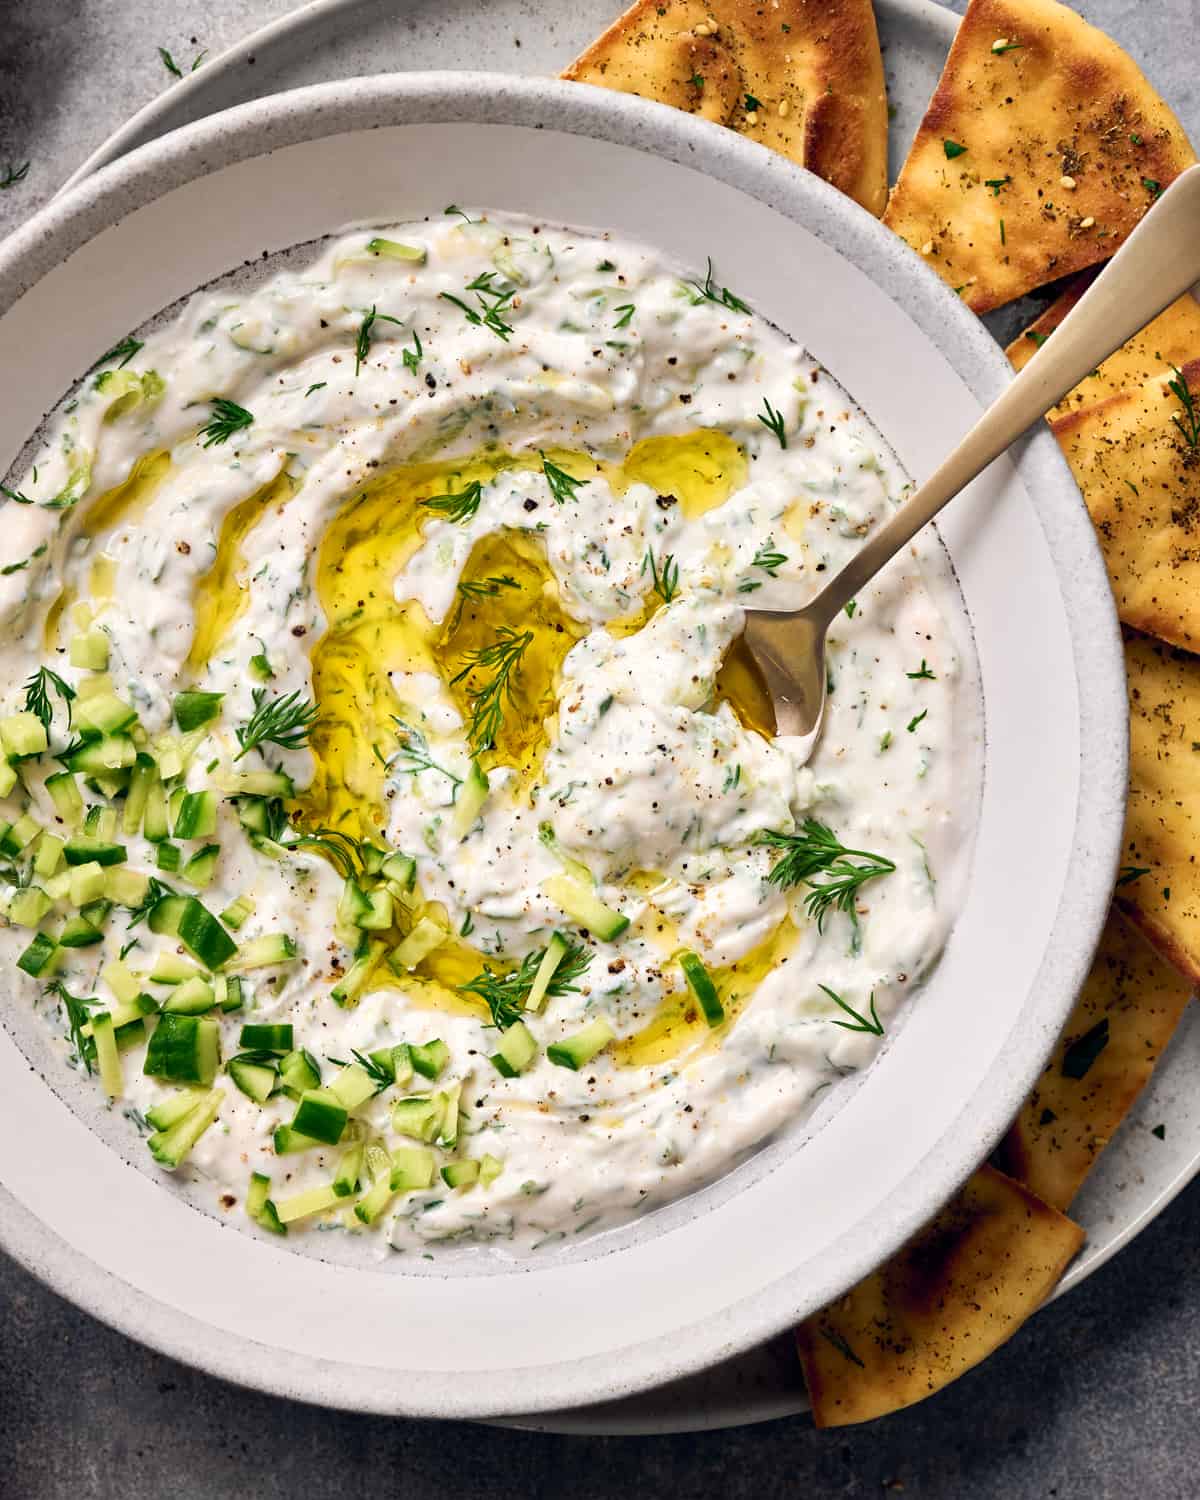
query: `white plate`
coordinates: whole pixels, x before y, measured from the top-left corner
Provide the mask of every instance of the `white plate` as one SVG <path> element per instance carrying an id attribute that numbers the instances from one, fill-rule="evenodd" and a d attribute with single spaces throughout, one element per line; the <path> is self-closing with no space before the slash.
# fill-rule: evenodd
<path id="1" fill-rule="evenodd" d="M 0 1045 L 0 1087 L 24 1130 L 0 1138 L 0 1180 L 13 1200 L 0 1234 L 67 1294 L 133 1334 L 213 1372 L 292 1396 L 358 1409 L 451 1416 L 547 1410 L 628 1394 L 752 1346 L 838 1295 L 913 1232 L 991 1148 L 1037 1073 L 1088 964 L 1115 868 L 1124 796 L 1126 713 L 1121 655 L 1107 582 L 1087 517 L 1052 437 L 1041 432 L 955 504 L 944 529 L 975 629 L 991 728 L 974 868 L 962 913 L 941 965 L 880 1064 L 803 1143 L 777 1142 L 709 1190 L 578 1252 L 469 1275 L 392 1263 L 385 1272 L 352 1271 L 258 1242 L 190 1209 L 150 1174 L 121 1164 L 127 1134 L 73 1075 L 51 1074 L 56 1094 L 31 1071 L 52 1067 L 41 1022 L 17 1010 Z M 253 104 L 174 135 L 100 174 L 0 248 L 0 349 L 22 354 L 22 376 L 0 413 L 0 464 L 7 464 L 42 414 L 93 356 L 153 312 L 241 261 L 354 221 L 409 217 L 453 199 L 614 228 L 692 264 L 739 265 L 739 288 L 764 313 L 803 340 L 872 415 L 918 478 L 1008 379 L 1004 360 L 972 317 L 908 249 L 826 185 L 728 132 L 637 100 L 567 85 L 445 74 L 327 86 Z M 1022 578 L 1022 610 L 1012 610 L 1012 577 Z"/>

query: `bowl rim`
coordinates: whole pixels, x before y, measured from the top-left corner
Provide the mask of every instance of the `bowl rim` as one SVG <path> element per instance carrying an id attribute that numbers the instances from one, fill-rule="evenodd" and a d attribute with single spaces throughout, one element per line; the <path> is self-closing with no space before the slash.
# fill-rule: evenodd
<path id="1" fill-rule="evenodd" d="M 866 212 L 815 176 L 731 131 L 661 105 L 589 86 L 491 73 L 427 72 L 344 80 L 264 97 L 188 125 L 121 158 L 46 207 L 0 246 L 0 314 L 81 245 L 130 212 L 187 181 L 286 146 L 382 125 L 499 124 L 588 136 L 704 172 L 815 231 L 834 251 L 866 272 L 944 354 L 977 401 L 993 400 L 1012 377 L 1003 351 L 939 277 Z M 1128 720 L 1121 638 L 1103 559 L 1082 499 L 1052 434 L 1045 428 L 1024 439 L 1012 454 L 1025 487 L 1045 500 L 1037 513 L 1059 575 L 1079 695 L 1080 756 L 1077 806 L 1068 872 L 1045 953 L 1053 951 L 1064 1020 L 1100 937 L 1119 854 L 1128 756 Z M 0 1183 L 0 1246 L 61 1294 L 131 1337 L 220 1377 L 288 1397 L 346 1409 L 394 1413 L 403 1408 L 378 1367 L 307 1359 L 245 1339 L 237 1341 L 188 1313 L 130 1294 L 130 1288 L 35 1218 Z M 785 1281 L 775 1281 L 729 1309 L 717 1327 L 695 1326 L 628 1347 L 619 1363 L 597 1355 L 555 1367 L 576 1374 L 570 1386 L 529 1382 L 525 1410 L 548 1410 L 626 1395 L 720 1360 L 781 1330 L 797 1317 Z M 998 1141 L 1053 1044 L 1057 1024 L 1048 1031 L 1016 1028 L 991 1066 L 998 1080 L 986 1128 L 947 1129 L 922 1172 L 944 1202 Z M 922 1194 L 895 1190 L 890 1230 L 852 1279 L 884 1260 L 930 1217 L 928 1186 Z M 467 1417 L 482 1410 L 447 1381 L 435 1383 L 413 1412 Z"/>

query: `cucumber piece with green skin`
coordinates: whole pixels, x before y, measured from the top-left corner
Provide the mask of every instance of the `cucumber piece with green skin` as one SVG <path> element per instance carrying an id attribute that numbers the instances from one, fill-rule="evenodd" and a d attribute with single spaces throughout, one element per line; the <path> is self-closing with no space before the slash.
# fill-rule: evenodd
<path id="1" fill-rule="evenodd" d="M 214 978 L 214 994 L 218 1005 L 224 1013 L 231 1013 L 242 1009 L 244 1002 L 244 993 L 241 979 L 236 976 L 221 974 Z"/>
<path id="2" fill-rule="evenodd" d="M 223 911 L 219 914 L 221 922 L 227 927 L 234 931 L 238 931 L 255 911 L 256 907 L 254 902 L 244 894 L 239 896 Z"/>
<path id="3" fill-rule="evenodd" d="M 203 889 L 209 886 L 215 874 L 217 862 L 220 854 L 220 845 L 214 843 L 203 846 L 187 863 L 181 871 L 182 878 L 198 888 Z"/>
<path id="4" fill-rule="evenodd" d="M 91 1023 L 98 1070 L 102 1086 L 110 1099 L 119 1099 L 123 1093 L 123 1076 L 112 1016 L 108 1011 L 93 1012 Z"/>
<path id="5" fill-rule="evenodd" d="M 369 241 L 366 248 L 369 254 L 413 264 L 424 264 L 427 257 L 426 247 L 398 242 L 387 238 L 375 237 Z"/>
<path id="6" fill-rule="evenodd" d="M 393 925 L 394 912 L 392 895 L 385 889 L 374 889 L 367 894 L 368 909 L 359 920 L 358 924 L 362 929 L 370 931 L 387 930 Z"/>
<path id="7" fill-rule="evenodd" d="M 413 1069 L 427 1079 L 434 1080 L 439 1076 L 449 1061 L 450 1053 L 447 1045 L 442 1039 L 435 1039 L 425 1044 L 409 1044 L 409 1055 Z"/>
<path id="8" fill-rule="evenodd" d="M 146 1038 L 146 1029 L 144 1020 L 139 1017 L 115 1028 L 115 1038 L 118 1050 L 124 1052 L 133 1047 L 142 1045 Z"/>
<path id="9" fill-rule="evenodd" d="M 80 948 L 90 946 L 103 941 L 103 932 L 82 916 L 76 916 L 66 921 L 57 941 L 65 948 Z"/>
<path id="10" fill-rule="evenodd" d="M 113 903 L 106 898 L 102 897 L 86 903 L 80 909 L 79 915 L 96 927 L 103 927 L 112 911 Z"/>
<path id="11" fill-rule="evenodd" d="M 147 841 L 161 845 L 169 836 L 169 824 L 166 793 L 160 776 L 156 776 L 151 782 L 148 788 L 143 816 L 142 831 Z"/>
<path id="12" fill-rule="evenodd" d="M 41 826 L 32 816 L 25 814 L 14 823 L 5 825 L 0 837 L 0 853 L 15 858 L 25 850 L 42 831 Z"/>
<path id="13" fill-rule="evenodd" d="M 378 1178 L 355 1206 L 354 1211 L 355 1215 L 363 1224 L 372 1225 L 386 1209 L 395 1195 L 389 1176 L 385 1175 Z"/>
<path id="14" fill-rule="evenodd" d="M 166 896 L 157 902 L 151 909 L 148 915 L 148 924 L 150 931 L 158 935 L 177 937 L 181 918 L 189 898 L 184 896 Z"/>
<path id="15" fill-rule="evenodd" d="M 400 1044 L 389 1048 L 378 1049 L 369 1054 L 370 1060 L 388 1076 L 391 1084 L 403 1087 L 411 1081 L 413 1071 L 410 1048 L 405 1044 Z"/>
<path id="16" fill-rule="evenodd" d="M 549 985 L 557 969 L 569 950 L 569 944 L 562 934 L 555 932 L 550 938 L 524 1005 L 525 1009 L 532 1012 L 540 1011 L 544 1003 Z"/>
<path id="17" fill-rule="evenodd" d="M 390 1185 L 394 1191 L 404 1192 L 425 1190 L 432 1185 L 435 1169 L 435 1159 L 432 1151 L 422 1147 L 400 1146 L 391 1150 L 391 1168 Z"/>
<path id="18" fill-rule="evenodd" d="M 224 694 L 220 692 L 202 691 L 185 691 L 176 695 L 173 702 L 173 717 L 179 729 L 185 733 L 198 728 L 215 720 L 219 715 Z"/>
<path id="19" fill-rule="evenodd" d="M 46 728 L 35 714 L 26 710 L 0 718 L 0 740 L 7 755 L 15 759 L 22 759 L 44 753 L 48 747 L 48 736 Z"/>
<path id="20" fill-rule="evenodd" d="M 351 1145 L 344 1151 L 339 1159 L 332 1185 L 335 1194 L 340 1197 L 349 1196 L 357 1192 L 362 1171 L 365 1152 L 365 1145 L 360 1142 Z"/>
<path id="21" fill-rule="evenodd" d="M 197 961 L 210 970 L 216 970 L 239 954 L 238 947 L 222 926 L 195 897 L 167 898 L 167 901 L 182 900 L 182 909 L 178 912 L 175 936 Z M 160 902 L 149 915 L 152 931 L 155 914 L 166 902 Z"/>
<path id="22" fill-rule="evenodd" d="M 71 666 L 86 670 L 103 672 L 107 669 L 109 656 L 109 644 L 107 636 L 101 630 L 88 630 L 72 636 L 69 642 L 68 657 Z"/>
<path id="23" fill-rule="evenodd" d="M 134 766 L 137 754 L 136 747 L 131 737 L 125 734 L 105 736 L 86 742 L 63 759 L 69 770 L 89 776 L 99 776 Z"/>
<path id="24" fill-rule="evenodd" d="M 223 1091 L 213 1089 L 206 1099 L 182 1119 L 164 1131 L 160 1131 L 149 1137 L 147 1143 L 153 1157 L 160 1165 L 173 1170 L 180 1166 L 202 1135 L 215 1120 L 223 1100 Z"/>
<path id="25" fill-rule="evenodd" d="M 213 791 L 204 790 L 195 792 L 185 792 L 181 800 L 174 821 L 173 838 L 190 840 L 209 837 L 216 832 L 217 818 L 217 798 Z"/>
<path id="26" fill-rule="evenodd" d="M 490 791 L 488 779 L 476 760 L 472 760 L 468 774 L 458 789 L 452 813 L 454 830 L 460 839 L 465 839 L 478 821 Z"/>
<path id="27" fill-rule="evenodd" d="M 248 1217 L 261 1228 L 275 1234 L 287 1234 L 286 1226 L 279 1220 L 274 1203 L 270 1197 L 270 1179 L 267 1175 L 255 1172 L 251 1174 L 245 1200 L 245 1207 Z"/>
<path id="28" fill-rule="evenodd" d="M 479 1182 L 481 1186 L 487 1187 L 503 1173 L 504 1164 L 502 1160 L 489 1153 L 485 1153 L 479 1160 Z"/>
<path id="29" fill-rule="evenodd" d="M 94 805 L 88 808 L 85 818 L 83 832 L 105 842 L 110 842 L 114 839 L 117 828 L 116 814 L 114 810 L 106 806 Z"/>
<path id="30" fill-rule="evenodd" d="M 392 952 L 389 963 L 396 972 L 407 972 L 413 969 L 448 938 L 448 931 L 439 923 L 430 918 L 421 917 L 412 930 Z"/>
<path id="31" fill-rule="evenodd" d="M 230 1060 L 225 1068 L 237 1089 L 260 1105 L 264 1104 L 273 1092 L 277 1079 L 276 1069 L 265 1062 L 256 1062 L 240 1057 Z"/>
<path id="32" fill-rule="evenodd" d="M 79 908 L 103 897 L 105 886 L 105 871 L 98 862 L 88 862 L 70 869 L 68 877 L 68 895 L 71 902 Z"/>
<path id="33" fill-rule="evenodd" d="M 45 778 L 45 787 L 58 816 L 68 828 L 78 827 L 84 817 L 84 806 L 75 775 L 68 769 Z"/>
<path id="34" fill-rule="evenodd" d="M 336 914 L 336 921 L 344 927 L 357 927 L 370 909 L 368 898 L 358 881 L 351 877 L 344 880 Z"/>
<path id="35" fill-rule="evenodd" d="M 17 772 L 14 766 L 5 761 L 0 760 L 0 797 L 6 797 L 12 792 L 17 783 Z"/>
<path id="36" fill-rule="evenodd" d="M 100 977 L 108 986 L 121 1004 L 132 1004 L 140 992 L 140 985 L 137 977 L 128 967 L 124 960 L 118 958 L 109 961 L 100 969 Z"/>
<path id="37" fill-rule="evenodd" d="M 304 1049 L 296 1049 L 289 1053 L 281 1060 L 279 1071 L 281 1085 L 290 1096 L 298 1100 L 303 1092 L 321 1087 L 321 1077 L 320 1070 L 315 1058 Z"/>
<path id="38" fill-rule="evenodd" d="M 331 1185 L 315 1188 L 276 1202 L 276 1212 L 281 1224 L 286 1225 L 298 1220 L 342 1205 L 345 1201 Z"/>
<path id="39" fill-rule="evenodd" d="M 297 1131 L 291 1125 L 279 1125 L 273 1133 L 273 1148 L 276 1155 L 294 1154 L 321 1147 L 324 1143 Z"/>
<path id="40" fill-rule="evenodd" d="M 410 856 L 400 853 L 391 853 L 383 860 L 379 872 L 386 880 L 393 881 L 404 890 L 412 891 L 416 878 L 416 861 Z"/>
<path id="41" fill-rule="evenodd" d="M 73 726 L 86 738 L 91 730 L 97 737 L 120 735 L 137 723 L 137 712 L 109 691 L 76 700 L 73 713 Z"/>
<path id="42" fill-rule="evenodd" d="M 248 1050 L 277 1052 L 283 1054 L 292 1052 L 294 1047 L 294 1028 L 292 1023 L 245 1023 L 241 1028 L 239 1038 L 239 1046 Z"/>
<path id="43" fill-rule="evenodd" d="M 518 1021 L 503 1032 L 496 1052 L 489 1059 L 502 1076 L 509 1078 L 517 1077 L 536 1058 L 538 1050 L 537 1043 L 523 1022 Z"/>
<path id="44" fill-rule="evenodd" d="M 323 1144 L 335 1145 L 340 1142 L 347 1123 L 348 1112 L 337 1096 L 330 1089 L 309 1090 L 301 1095 L 296 1114 L 291 1123 L 293 1130 Z"/>
<path id="45" fill-rule="evenodd" d="M 167 999 L 162 1008 L 164 1013 L 188 1015 L 202 1015 L 213 1009 L 215 1005 L 213 986 L 201 977 L 195 976 L 182 981 Z"/>
<path id="46" fill-rule="evenodd" d="M 574 1034 L 547 1048 L 547 1056 L 551 1062 L 576 1071 L 585 1066 L 615 1038 L 615 1032 L 604 1018 L 597 1018 Z"/>
<path id="47" fill-rule="evenodd" d="M 472 1159 L 464 1159 L 448 1163 L 441 1168 L 441 1176 L 446 1185 L 454 1189 L 469 1188 L 477 1182 L 480 1172 L 479 1161 Z"/>
<path id="48" fill-rule="evenodd" d="M 135 835 L 141 830 L 151 785 L 157 775 L 157 766 L 153 758 L 143 752 L 138 752 L 132 771 L 122 817 L 122 831 L 127 835 Z"/>
<path id="49" fill-rule="evenodd" d="M 426 1142 L 432 1142 L 437 1135 L 441 1124 L 443 1109 L 441 1100 L 434 1096 L 415 1096 L 410 1098 L 399 1100 L 393 1103 L 391 1121 L 393 1130 L 398 1134 Z"/>
<path id="50" fill-rule="evenodd" d="M 452 1150 L 457 1147 L 461 1121 L 461 1102 L 462 1082 L 460 1081 L 439 1092 L 436 1097 L 441 1105 L 441 1117 L 438 1133 L 435 1139 L 437 1144 L 446 1149 Z"/>
<path id="51" fill-rule="evenodd" d="M 149 891 L 149 877 L 141 872 L 130 870 L 121 866 L 116 866 L 106 869 L 104 896 L 112 903 L 136 909 L 142 906 Z"/>
<path id="52" fill-rule="evenodd" d="M 136 1021 L 142 1020 L 146 1015 L 156 1014 L 159 1008 L 151 996 L 139 995 L 129 1002 L 120 1002 L 109 1009 L 116 1032 Z M 91 1023 L 87 1022 L 81 1028 L 81 1033 L 85 1036 L 91 1036 Z"/>
<path id="53" fill-rule="evenodd" d="M 127 791 L 133 771 L 127 769 L 119 771 L 101 773 L 87 779 L 85 783 L 89 790 L 111 801 Z M 115 832 L 115 813 L 113 831 Z"/>
<path id="54" fill-rule="evenodd" d="M 625 915 L 608 906 L 588 887 L 566 875 L 548 877 L 541 885 L 542 892 L 578 925 L 603 941 L 613 941 L 629 927 L 631 921 Z"/>
<path id="55" fill-rule="evenodd" d="M 352 1063 L 343 1067 L 329 1086 L 329 1092 L 334 1095 L 348 1112 L 358 1108 L 376 1095 L 376 1085 L 366 1070 L 358 1063 Z"/>
<path id="56" fill-rule="evenodd" d="M 51 975 L 62 962 L 63 955 L 56 942 L 41 932 L 35 934 L 30 943 L 17 960 L 17 967 L 32 977 L 41 977 Z"/>
<path id="57" fill-rule="evenodd" d="M 220 1062 L 220 1031 L 217 1021 L 186 1014 L 163 1013 L 150 1039 L 143 1067 L 145 1075 L 183 1083 L 195 1083 L 206 1087 L 211 1084 Z"/>
<path id="58" fill-rule="evenodd" d="M 288 934 L 266 934 L 245 943 L 238 951 L 236 966 L 239 970 L 247 971 L 276 966 L 293 961 L 299 954 L 294 940 Z"/>
<path id="59" fill-rule="evenodd" d="M 295 797 L 295 787 L 292 778 L 282 772 L 263 770 L 223 773 L 216 781 L 219 790 L 228 796 L 251 799 L 259 804 L 258 815 L 265 814 L 264 800 L 278 797 L 289 800 Z M 241 820 L 243 811 L 250 812 L 239 804 L 239 817 Z M 263 831 L 261 825 L 256 831 Z"/>
<path id="60" fill-rule="evenodd" d="M 169 1129 L 189 1114 L 206 1098 L 205 1094 L 195 1090 L 183 1090 L 177 1092 L 145 1112 L 146 1121 L 156 1130 L 164 1131 Z"/>
<path id="61" fill-rule="evenodd" d="M 182 855 L 178 846 L 164 840 L 158 843 L 156 855 L 156 867 L 167 873 L 174 873 L 179 871 L 182 863 Z"/>
<path id="62" fill-rule="evenodd" d="M 155 983 L 176 985 L 194 977 L 203 977 L 202 970 L 190 960 L 177 953 L 159 953 L 155 958 L 148 977 Z"/>
<path id="63" fill-rule="evenodd" d="M 127 851 L 123 845 L 96 838 L 86 834 L 75 834 L 64 843 L 64 857 L 68 865 L 75 866 L 93 863 L 106 867 L 125 862 L 127 858 Z"/>
<path id="64" fill-rule="evenodd" d="M 51 898 L 38 886 L 30 885 L 16 890 L 10 898 L 8 904 L 8 918 L 14 925 L 33 928 L 37 926 L 50 910 L 52 905 Z"/>
<path id="65" fill-rule="evenodd" d="M 342 977 L 330 992 L 331 997 L 339 1006 L 346 1006 L 357 999 L 366 986 L 386 946 L 382 940 L 372 939 L 367 942 L 365 951 L 356 957 L 351 967 Z"/>
<path id="66" fill-rule="evenodd" d="M 698 1003 L 708 1025 L 715 1028 L 725 1021 L 725 1012 L 714 983 L 702 961 L 696 953 L 690 950 L 684 950 L 677 955 L 677 961 L 683 973 L 688 989 Z"/>

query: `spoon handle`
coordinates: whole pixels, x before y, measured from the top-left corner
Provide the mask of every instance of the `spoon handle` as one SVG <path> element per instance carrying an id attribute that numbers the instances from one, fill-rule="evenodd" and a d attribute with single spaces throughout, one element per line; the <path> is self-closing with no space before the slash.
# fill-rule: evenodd
<path id="1" fill-rule="evenodd" d="M 806 611 L 831 621 L 850 599 L 935 515 L 1023 433 L 1102 362 L 1200 279 L 1200 164 L 1187 168 L 1161 196 L 1067 317 L 942 464 L 813 600 Z"/>

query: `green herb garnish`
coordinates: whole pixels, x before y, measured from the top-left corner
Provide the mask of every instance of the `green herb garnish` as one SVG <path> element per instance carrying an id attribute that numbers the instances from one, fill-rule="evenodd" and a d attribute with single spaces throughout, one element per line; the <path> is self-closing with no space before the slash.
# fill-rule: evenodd
<path id="1" fill-rule="evenodd" d="M 213 398 L 211 402 L 213 413 L 209 421 L 200 431 L 205 440 L 203 447 L 208 448 L 217 444 L 223 444 L 235 433 L 249 427 L 254 421 L 253 414 L 233 401 L 223 398 Z"/>
<path id="2" fill-rule="evenodd" d="M 1168 388 L 1180 403 L 1182 408 L 1182 413 L 1173 414 L 1172 420 L 1189 448 L 1193 450 L 1200 448 L 1200 414 L 1197 409 L 1194 398 L 1180 369 L 1176 366 L 1171 366 L 1174 378 L 1168 381 Z"/>
<path id="3" fill-rule="evenodd" d="M 873 990 L 869 998 L 870 1012 L 869 1019 L 858 1012 L 842 997 L 826 985 L 819 983 L 819 988 L 847 1014 L 851 1017 L 851 1021 L 834 1020 L 830 1023 L 848 1030 L 882 1036 L 885 1029 L 877 1016 Z"/>
<path id="4" fill-rule="evenodd" d="M 462 784 L 462 778 L 430 758 L 427 740 L 419 730 L 393 715 L 393 722 L 396 726 L 399 745 L 397 752 L 388 762 L 389 767 L 397 761 L 403 762 L 398 768 L 401 774 L 416 774 L 424 770 L 433 770 L 448 778 L 456 787 Z"/>
<path id="5" fill-rule="evenodd" d="M 440 515 L 449 522 L 460 523 L 470 519 L 477 513 L 482 497 L 482 485 L 480 481 L 470 481 L 461 491 L 445 493 L 429 497 L 419 502 L 424 507 Z"/>
<path id="6" fill-rule="evenodd" d="M 577 490 L 586 485 L 589 481 L 575 478 L 562 468 L 546 458 L 545 453 L 539 450 L 543 472 L 555 501 L 560 504 L 574 499 Z"/>
<path id="7" fill-rule="evenodd" d="M 998 198 L 1001 188 L 1011 183 L 1012 179 L 1011 175 L 1007 175 L 1002 178 L 985 180 L 985 186 L 990 187 L 993 191 L 993 196 Z"/>
<path id="8" fill-rule="evenodd" d="M 48 543 L 42 543 L 27 557 L 18 562 L 5 565 L 0 568 L 0 576 L 9 576 L 17 572 L 26 570 L 34 560 L 46 553 L 48 549 Z"/>
<path id="9" fill-rule="evenodd" d="M 664 604 L 670 604 L 678 593 L 679 577 L 678 565 L 672 554 L 667 554 L 663 557 L 661 567 L 655 558 L 652 551 L 648 549 L 644 557 L 640 571 L 644 575 L 648 570 L 652 581 L 652 591 L 658 594 Z"/>
<path id="10" fill-rule="evenodd" d="M 784 564 L 788 559 L 787 555 L 777 550 L 774 543 L 773 536 L 768 536 L 765 542 L 760 545 L 752 561 L 752 566 L 760 568 L 772 578 L 776 578 L 778 568 Z"/>
<path id="11" fill-rule="evenodd" d="M 692 293 L 691 300 L 693 306 L 705 301 L 710 301 L 734 311 L 749 314 L 752 310 L 743 300 L 736 296 L 726 287 L 717 287 L 713 280 L 713 264 L 710 256 L 707 261 L 706 275 L 703 284 L 693 281 L 687 281 L 683 284 Z"/>
<path id="12" fill-rule="evenodd" d="M 513 676 L 519 669 L 524 653 L 533 640 L 533 631 L 517 632 L 506 626 L 498 628 L 496 640 L 489 645 L 466 653 L 464 666 L 451 680 L 452 685 L 467 680 L 475 672 L 485 673 L 485 680 L 479 688 L 470 691 L 470 719 L 468 735 L 473 751 L 477 753 L 493 747 L 503 723 L 505 705 L 513 702 Z"/>
<path id="13" fill-rule="evenodd" d="M 144 346 L 144 342 L 137 339 L 130 335 L 114 346 L 93 365 L 88 372 L 90 374 L 108 364 L 116 363 L 118 368 L 124 368 L 137 354 Z"/>
<path id="14" fill-rule="evenodd" d="M 30 169 L 30 161 L 26 160 L 23 164 L 17 165 L 10 161 L 6 163 L 3 173 L 0 177 L 0 191 L 8 190 L 20 183 L 27 177 Z"/>
<path id="15" fill-rule="evenodd" d="M 845 847 L 828 826 L 811 817 L 806 818 L 797 832 L 786 834 L 771 830 L 764 830 L 755 842 L 780 850 L 781 854 L 768 876 L 770 882 L 784 889 L 804 884 L 809 888 L 805 903 L 809 916 L 815 919 L 820 932 L 830 907 L 844 912 L 856 920 L 855 907 L 859 891 L 869 881 L 893 872 L 897 866 L 884 856 Z"/>
<path id="16" fill-rule="evenodd" d="M 512 325 L 505 322 L 501 314 L 511 311 L 511 302 L 516 293 L 515 286 L 505 290 L 492 286 L 497 273 L 490 271 L 480 274 L 466 286 L 465 290 L 475 293 L 479 306 L 478 311 L 454 294 L 443 292 L 440 296 L 458 306 L 470 324 L 487 328 L 494 333 L 506 343 L 513 330 Z"/>
<path id="17" fill-rule="evenodd" d="M 1064 1054 L 1060 1070 L 1063 1077 L 1074 1080 L 1080 1080 L 1086 1075 L 1109 1043 L 1109 1019 L 1105 1016 L 1069 1045 Z"/>
<path id="18" fill-rule="evenodd" d="M 965 154 L 967 150 L 966 146 L 949 139 L 944 139 L 943 144 L 944 153 L 947 160 L 951 160 Z"/>
<path id="19" fill-rule="evenodd" d="M 301 749 L 308 743 L 308 736 L 319 715 L 316 705 L 300 696 L 299 691 L 267 701 L 266 688 L 255 688 L 252 694 L 255 710 L 247 724 L 235 730 L 241 748 L 233 760 L 239 760 L 252 749 L 268 743 L 287 749 Z"/>
<path id="20" fill-rule="evenodd" d="M 787 449 L 788 445 L 783 414 L 773 408 L 768 398 L 763 398 L 764 413 L 758 414 L 758 421 L 774 434 L 782 449 Z"/>
<path id="21" fill-rule="evenodd" d="M 614 324 L 614 328 L 619 329 L 629 326 L 636 311 L 636 304 L 625 304 L 615 308 L 614 311 L 622 315 Z"/>
<path id="22" fill-rule="evenodd" d="M 1132 883 L 1150 873 L 1150 867 L 1141 867 L 1129 865 L 1121 867 L 1115 884 L 1119 887 Z"/>
<path id="23" fill-rule="evenodd" d="M 72 994 L 61 980 L 54 980 L 45 987 L 44 993 L 55 995 L 66 1013 L 69 1035 L 77 1056 L 83 1063 L 88 1074 L 92 1073 L 92 1057 L 94 1053 L 94 1044 L 83 1035 L 82 1028 L 89 1020 L 89 1007 L 98 1004 L 98 997 L 79 997 Z"/>
<path id="24" fill-rule="evenodd" d="M 745 96 L 744 108 L 747 113 L 752 113 L 756 112 L 762 107 L 760 101 L 748 92 Z"/>
<path id="25" fill-rule="evenodd" d="M 374 324 L 378 321 L 384 321 L 399 325 L 402 320 L 389 315 L 378 313 L 376 307 L 372 305 L 359 327 L 356 335 L 355 348 L 355 375 L 358 376 L 363 362 L 368 358 Z"/>
<path id="26" fill-rule="evenodd" d="M 53 707 L 50 697 L 51 687 L 67 707 L 69 727 L 71 715 L 71 704 L 76 696 L 76 691 L 49 667 L 40 667 L 23 686 L 25 694 L 25 711 L 32 713 L 42 722 L 44 728 L 49 732 L 53 715 Z"/>
<path id="27" fill-rule="evenodd" d="M 126 928 L 131 929 L 140 923 L 162 900 L 175 896 L 176 892 L 170 886 L 151 876 L 144 899 L 135 907 L 129 908 L 130 916 Z"/>
<path id="28" fill-rule="evenodd" d="M 406 348 L 402 350 L 402 357 L 404 365 L 410 372 L 415 373 L 422 362 L 423 354 L 423 349 L 421 341 L 417 332 L 414 329 L 412 335 L 414 348 L 410 349 Z"/>
<path id="29" fill-rule="evenodd" d="M 504 1030 L 519 1020 L 546 951 L 544 947 L 526 956 L 519 967 L 507 973 L 499 974 L 486 965 L 481 973 L 460 988 L 462 993 L 471 994 L 488 1004 L 494 1026 Z M 566 951 L 556 967 L 547 987 L 546 995 L 551 998 L 577 992 L 578 986 L 575 982 L 587 971 L 593 955 L 583 943 L 567 939 Z"/>
<path id="30" fill-rule="evenodd" d="M 925 659 L 922 658 L 918 669 L 914 671 L 906 672 L 905 676 L 911 680 L 936 680 L 935 675 L 929 667 Z"/>

